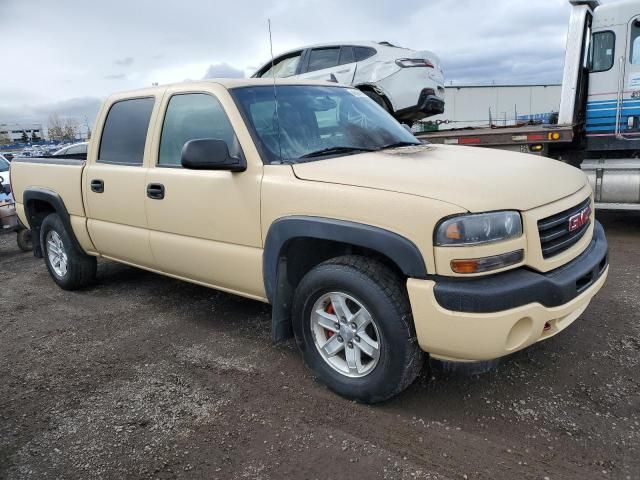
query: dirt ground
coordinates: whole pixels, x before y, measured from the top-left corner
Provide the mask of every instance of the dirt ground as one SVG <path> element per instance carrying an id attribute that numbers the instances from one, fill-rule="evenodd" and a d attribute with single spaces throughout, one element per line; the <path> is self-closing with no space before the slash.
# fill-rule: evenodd
<path id="1" fill-rule="evenodd" d="M 611 272 L 607 285 L 581 318 L 564 333 L 505 360 L 496 371 L 481 375 L 446 374 L 426 367 L 418 381 L 402 395 L 382 405 L 366 406 L 344 400 L 317 383 L 304 367 L 293 343 L 275 348 L 270 343 L 270 310 L 268 306 L 109 262 L 99 262 L 98 283 L 88 290 L 71 293 L 54 286 L 42 261 L 18 251 L 13 236 L 0 236 L 0 478 L 109 478 L 181 478 L 234 479 L 326 478 L 529 479 L 590 478 L 639 479 L 640 471 L 640 215 L 600 214 L 611 244 Z"/>

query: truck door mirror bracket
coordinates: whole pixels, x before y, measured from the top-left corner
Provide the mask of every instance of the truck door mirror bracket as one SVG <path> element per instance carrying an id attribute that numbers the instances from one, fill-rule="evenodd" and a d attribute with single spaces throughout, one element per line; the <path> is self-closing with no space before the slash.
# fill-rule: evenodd
<path id="1" fill-rule="evenodd" d="M 190 140 L 184 144 L 181 155 L 181 163 L 184 168 L 198 170 L 225 170 L 234 172 L 238 172 L 246 170 L 246 163 L 244 159 L 231 156 L 226 142 L 219 139 L 206 138 Z"/>

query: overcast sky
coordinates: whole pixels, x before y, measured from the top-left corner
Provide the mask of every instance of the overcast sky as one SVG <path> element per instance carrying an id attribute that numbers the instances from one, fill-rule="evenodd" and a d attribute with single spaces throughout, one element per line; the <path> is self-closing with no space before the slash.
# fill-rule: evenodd
<path id="1" fill-rule="evenodd" d="M 111 92 L 171 82 L 217 76 L 247 76 L 269 59 L 267 17 L 272 21 L 274 53 L 309 44 L 347 40 L 383 40 L 409 48 L 433 50 L 442 58 L 447 84 L 492 83 L 556 83 L 561 81 L 566 32 L 570 12 L 567 0 L 349 0 L 274 0 L 217 2 L 213 0 L 0 0 L 1 63 L 0 98 L 0 122 L 19 120 L 45 121 L 51 113 L 93 120 L 102 99 Z"/>

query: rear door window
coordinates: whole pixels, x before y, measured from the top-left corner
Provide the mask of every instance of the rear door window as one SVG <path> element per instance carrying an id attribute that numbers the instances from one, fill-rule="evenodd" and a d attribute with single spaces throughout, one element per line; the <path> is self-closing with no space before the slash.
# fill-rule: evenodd
<path id="1" fill-rule="evenodd" d="M 330 48 L 313 49 L 309 54 L 309 60 L 307 70 L 307 72 L 311 72 L 337 66 L 340 52 L 340 47 L 332 47 Z"/>
<path id="2" fill-rule="evenodd" d="M 343 46 L 340 51 L 339 64 L 340 65 L 355 63 L 354 50 L 352 46 Z"/>
<path id="3" fill-rule="evenodd" d="M 357 61 L 361 61 L 371 57 L 377 53 L 377 52 L 374 48 L 368 47 L 354 47 L 355 60 Z"/>
<path id="4" fill-rule="evenodd" d="M 137 166 L 143 163 L 145 144 L 151 115 L 155 101 L 153 97 L 117 101 L 112 105 L 107 116 L 101 139 L 97 162 Z"/>

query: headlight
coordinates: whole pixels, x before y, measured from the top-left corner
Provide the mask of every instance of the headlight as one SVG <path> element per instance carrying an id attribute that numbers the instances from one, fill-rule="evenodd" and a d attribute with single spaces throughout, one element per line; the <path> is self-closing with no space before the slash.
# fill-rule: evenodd
<path id="1" fill-rule="evenodd" d="M 516 238 L 522 235 L 522 221 L 519 213 L 512 211 L 505 211 L 482 214 L 474 214 L 457 216 L 443 221 L 436 227 L 435 238 L 435 243 L 439 246 L 466 245 L 472 245 L 490 243 Z"/>

